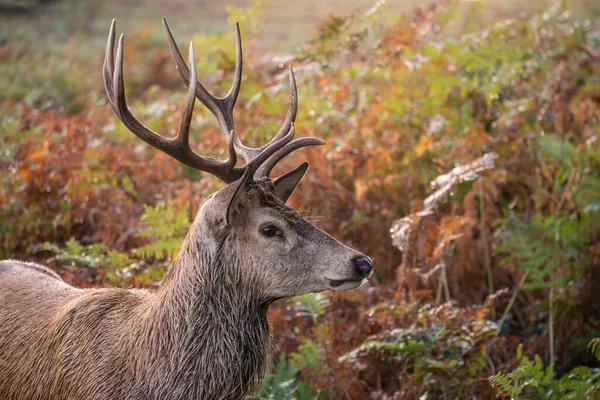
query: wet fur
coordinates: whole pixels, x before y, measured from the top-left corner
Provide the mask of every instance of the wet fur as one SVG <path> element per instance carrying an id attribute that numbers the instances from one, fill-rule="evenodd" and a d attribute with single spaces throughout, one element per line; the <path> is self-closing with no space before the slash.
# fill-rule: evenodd
<path id="1" fill-rule="evenodd" d="M 217 193 L 208 206 L 201 208 L 171 269 L 156 292 L 118 289 L 77 289 L 63 282 L 57 274 L 40 265 L 9 260 L 0 262 L 0 400 L 161 399 L 241 399 L 253 389 L 263 376 L 268 358 L 269 329 L 267 318 L 268 305 L 277 298 L 324 289 L 313 285 L 313 270 L 319 262 L 332 264 L 340 258 L 349 260 L 357 254 L 301 218 L 296 211 L 276 199 L 270 186 L 263 183 L 250 186 L 235 203 L 236 224 L 224 226 L 223 202 L 229 201 L 228 187 Z M 248 233 L 249 214 L 259 206 L 266 207 L 293 228 L 300 242 L 287 255 L 274 252 L 272 256 L 251 254 L 257 241 Z"/>

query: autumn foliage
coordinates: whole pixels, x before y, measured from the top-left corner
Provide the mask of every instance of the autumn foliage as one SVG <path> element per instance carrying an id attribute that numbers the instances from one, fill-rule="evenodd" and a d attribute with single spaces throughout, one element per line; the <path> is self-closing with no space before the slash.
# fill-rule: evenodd
<path id="1" fill-rule="evenodd" d="M 274 338 L 274 368 L 255 398 L 383 399 L 456 398 L 492 399 L 522 381 L 503 375 L 522 365 L 523 371 L 538 368 L 526 359 L 539 355 L 542 366 L 552 364 L 552 372 L 533 389 L 523 389 L 522 398 L 575 398 L 600 396 L 600 365 L 586 345 L 600 334 L 600 74 L 600 24 L 597 19 L 572 18 L 560 4 L 526 18 L 494 14 L 474 3 L 450 3 L 416 10 L 408 16 L 392 14 L 380 2 L 367 12 L 324 19 L 313 40 L 277 64 L 250 45 L 239 103 L 235 108 L 236 127 L 250 145 L 262 143 L 275 133 L 286 108 L 287 83 L 286 64 L 292 64 L 297 74 L 300 104 L 297 127 L 299 135 L 324 137 L 326 146 L 299 151 L 276 168 L 275 175 L 308 159 L 311 168 L 290 203 L 318 226 L 376 259 L 372 283 L 352 293 L 308 295 L 275 304 L 270 315 Z M 154 287 L 174 257 L 185 230 L 204 197 L 221 187 L 216 179 L 183 166 L 139 141 L 120 124 L 106 103 L 100 77 L 101 47 L 94 56 L 81 56 L 66 48 L 43 58 L 33 46 L 25 48 L 10 39 L 0 45 L 0 61 L 10 89 L 0 93 L 2 108 L 0 169 L 0 256 L 40 261 L 59 271 L 68 282 L 81 286 Z M 125 46 L 127 92 L 136 115 L 151 128 L 167 135 L 174 134 L 183 109 L 184 88 L 174 69 L 165 45 L 148 41 L 149 32 L 129 33 Z M 201 79 L 210 88 L 227 88 L 234 61 L 231 35 L 195 36 Z M 208 111 L 197 106 L 193 139 L 196 151 L 219 159 L 225 154 L 218 127 Z M 550 397 L 536 397 L 578 366 L 587 367 L 573 376 L 588 382 Z M 45 83 L 33 93 L 22 79 L 24 73 Z M 67 69 L 53 66 L 61 56 L 72 59 Z M 259 8 L 231 11 L 260 17 Z M 68 74 L 78 77 L 75 87 L 64 83 Z M 35 60 L 46 68 L 29 68 Z"/>

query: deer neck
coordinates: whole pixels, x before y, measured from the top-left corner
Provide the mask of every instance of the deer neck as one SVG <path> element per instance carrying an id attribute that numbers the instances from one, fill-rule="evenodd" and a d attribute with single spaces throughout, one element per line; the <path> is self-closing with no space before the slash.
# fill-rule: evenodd
<path id="1" fill-rule="evenodd" d="M 189 398 L 242 398 L 263 375 L 267 362 L 269 331 L 267 316 L 268 304 L 252 294 L 257 292 L 249 280 L 245 279 L 238 269 L 240 265 L 235 255 L 213 244 L 197 239 L 200 235 L 188 235 L 174 263 L 154 297 L 151 320 L 156 321 L 151 340 L 157 345 L 166 348 L 164 356 L 175 382 L 190 391 L 190 385 L 197 390 Z"/>

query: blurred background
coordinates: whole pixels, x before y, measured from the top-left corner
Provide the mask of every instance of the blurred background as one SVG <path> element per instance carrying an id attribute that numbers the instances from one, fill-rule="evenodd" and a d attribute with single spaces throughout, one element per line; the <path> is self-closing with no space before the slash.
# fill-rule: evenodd
<path id="1" fill-rule="evenodd" d="M 287 65 L 295 67 L 299 95 L 297 135 L 324 137 L 327 145 L 296 152 L 277 167 L 274 177 L 308 159 L 312 166 L 289 202 L 316 225 L 375 259 L 375 275 L 367 286 L 346 294 L 312 294 L 275 303 L 269 314 L 274 336 L 273 370 L 254 397 L 258 399 L 588 399 L 600 398 L 600 21 L 600 4 L 596 0 L 546 1 L 389 1 L 357 0 L 286 2 L 281 1 L 35 0 L 0 0 L 0 257 L 42 262 L 57 271 L 67 282 L 84 287 L 155 287 L 171 264 L 202 199 L 222 187 L 217 179 L 187 168 L 141 142 L 119 122 L 107 103 L 100 72 L 111 18 L 117 18 L 117 33 L 125 33 L 125 85 L 130 108 L 148 127 L 167 136 L 176 134 L 187 90 L 175 70 L 162 30 L 161 17 L 166 16 L 180 48 L 194 40 L 200 81 L 211 91 L 222 95 L 229 87 L 235 60 L 233 24 L 239 20 L 244 48 L 244 76 L 235 114 L 237 131 L 248 146 L 260 145 L 276 133 L 286 114 L 289 89 Z M 191 139 L 196 152 L 218 158 L 225 157 L 220 131 L 212 115 L 197 104 Z"/>
<path id="2" fill-rule="evenodd" d="M 365 12 L 377 3 L 372 0 L 350 0 L 289 2 L 273 0 L 269 2 L 250 0 L 238 0 L 222 2 L 211 0 L 172 0 L 168 1 L 154 0 L 87 0 L 83 1 L 69 0 L 0 0 L 0 6 L 3 29 L 14 32 L 10 35 L 18 35 L 17 31 L 31 39 L 39 35 L 48 39 L 68 39 L 80 34 L 86 35 L 89 43 L 102 43 L 99 39 L 107 32 L 106 21 L 115 18 L 119 19 L 121 29 L 125 32 L 135 33 L 143 29 L 154 30 L 163 15 L 177 24 L 177 30 L 184 39 L 200 33 L 229 33 L 227 19 L 235 9 L 244 9 L 262 4 L 267 7 L 262 11 L 261 31 L 251 37 L 263 47 L 276 51 L 289 51 L 313 38 L 315 30 L 319 23 L 330 14 L 343 15 Z M 487 3 L 490 11 L 507 15 L 540 10 L 552 2 L 545 0 L 526 1 L 512 0 L 495 0 Z M 387 12 L 394 13 L 409 12 L 415 7 L 426 7 L 436 2 L 432 0 L 394 0 L 385 2 Z M 574 11 L 583 14 L 594 9 L 595 0 L 574 0 L 570 7 Z M 247 15 L 248 23 L 260 25 L 253 15 Z M 480 3 L 471 1 L 466 3 Z"/>

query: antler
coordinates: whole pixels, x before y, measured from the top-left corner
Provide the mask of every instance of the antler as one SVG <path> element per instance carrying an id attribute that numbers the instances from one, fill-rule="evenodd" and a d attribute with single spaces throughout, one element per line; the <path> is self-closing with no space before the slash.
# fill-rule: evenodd
<path id="1" fill-rule="evenodd" d="M 294 133 L 294 124 L 298 108 L 296 83 L 293 71 L 290 66 L 290 98 L 287 116 L 279 132 L 266 144 L 257 148 L 246 147 L 240 142 L 237 134 L 233 136 L 233 144 L 236 154 L 248 164 L 254 164 L 257 156 L 270 149 L 273 145 L 281 140 L 285 140 L 285 145 L 268 158 L 264 164 L 259 166 L 254 174 L 254 178 L 268 177 L 271 170 L 279 161 L 292 152 L 303 147 L 313 145 L 321 145 L 325 143 L 322 139 L 308 137 L 292 140 Z M 238 22 L 235 27 L 236 43 L 236 62 L 234 76 L 231 88 L 225 97 L 219 98 L 208 92 L 200 83 L 196 81 L 196 97 L 216 116 L 224 137 L 228 138 L 228 132 L 235 131 L 233 116 L 233 109 L 239 92 L 242 73 L 242 52 L 241 37 Z M 190 71 L 176 43 L 165 18 L 163 16 L 163 25 L 168 42 L 180 76 L 188 87 L 194 84 L 194 79 L 190 75 Z"/>
<path id="2" fill-rule="evenodd" d="M 210 173 L 225 182 L 230 183 L 240 179 L 243 175 L 251 177 L 267 177 L 274 165 L 285 156 L 298 148 L 310 145 L 323 144 L 322 140 L 315 138 L 303 138 L 292 141 L 295 132 L 294 123 L 297 110 L 296 89 L 293 73 L 290 68 L 290 82 L 292 93 L 287 117 L 279 133 L 268 143 L 258 148 L 250 148 L 242 145 L 236 133 L 233 121 L 233 110 L 240 88 L 242 59 L 239 27 L 236 23 L 236 44 L 237 52 L 235 74 L 230 91 L 225 97 L 219 98 L 212 95 L 198 82 L 193 44 L 190 42 L 189 57 L 190 70 L 187 66 L 173 39 L 164 17 L 163 22 L 171 50 L 175 59 L 179 73 L 188 87 L 185 108 L 178 134 L 172 138 L 164 137 L 146 127 L 132 115 L 126 104 L 123 80 L 123 35 L 120 36 L 116 52 L 116 63 L 114 57 L 115 28 L 116 20 L 112 21 L 108 38 L 103 69 L 104 84 L 111 105 L 116 114 L 126 127 L 142 140 L 190 167 Z M 189 145 L 189 131 L 196 97 L 216 116 L 228 147 L 229 155 L 228 160 L 218 160 L 195 153 Z M 243 167 L 235 167 L 238 155 L 247 162 Z"/>

